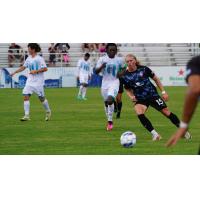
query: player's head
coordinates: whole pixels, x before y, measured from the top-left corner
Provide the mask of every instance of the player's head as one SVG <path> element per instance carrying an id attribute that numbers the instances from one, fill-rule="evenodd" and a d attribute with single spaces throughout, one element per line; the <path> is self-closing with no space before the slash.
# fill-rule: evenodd
<path id="1" fill-rule="evenodd" d="M 125 59 L 126 63 L 129 68 L 135 68 L 135 66 L 137 66 L 141 63 L 137 60 L 136 56 L 135 56 L 132 54 L 128 54 Z"/>
<path id="2" fill-rule="evenodd" d="M 114 43 L 108 43 L 106 46 L 106 51 L 109 58 L 114 58 L 117 53 L 117 45 Z"/>
<path id="3" fill-rule="evenodd" d="M 37 53 L 41 51 L 41 48 L 39 44 L 35 43 L 29 43 L 28 46 L 28 50 L 29 54 L 32 54 L 30 55 Z"/>
<path id="4" fill-rule="evenodd" d="M 90 57 L 90 54 L 89 53 L 85 53 L 84 58 L 85 61 L 88 61 Z"/>

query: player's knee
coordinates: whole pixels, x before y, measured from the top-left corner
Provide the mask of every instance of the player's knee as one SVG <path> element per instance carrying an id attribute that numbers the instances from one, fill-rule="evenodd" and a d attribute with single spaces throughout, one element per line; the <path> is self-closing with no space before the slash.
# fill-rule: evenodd
<path id="1" fill-rule="evenodd" d="M 114 102 L 114 98 L 111 96 L 109 96 L 107 100 L 107 104 L 110 105 L 112 105 Z"/>
<path id="2" fill-rule="evenodd" d="M 170 116 L 171 113 L 168 108 L 165 108 L 161 110 L 162 114 L 163 114 L 167 117 Z"/>
<path id="3" fill-rule="evenodd" d="M 39 100 L 42 102 L 46 101 L 45 100 L 45 97 L 43 96 L 38 96 Z"/>
<path id="4" fill-rule="evenodd" d="M 142 107 L 138 106 L 135 106 L 134 108 L 135 112 L 137 115 L 141 115 L 145 113 L 145 111 Z"/>
<path id="5" fill-rule="evenodd" d="M 24 101 L 28 101 L 30 98 L 30 96 L 28 95 L 26 95 L 23 97 Z"/>

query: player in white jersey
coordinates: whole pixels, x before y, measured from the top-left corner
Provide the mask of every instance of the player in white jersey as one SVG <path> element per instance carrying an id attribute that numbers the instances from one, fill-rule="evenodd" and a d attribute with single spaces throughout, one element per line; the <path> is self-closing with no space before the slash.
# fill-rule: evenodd
<path id="1" fill-rule="evenodd" d="M 80 84 L 79 92 L 77 98 L 77 99 L 82 100 L 87 100 L 86 95 L 86 93 L 88 85 L 88 81 L 90 80 L 92 72 L 91 74 L 91 64 L 89 60 L 90 56 L 89 52 L 88 54 L 87 52 L 84 56 L 84 58 L 80 59 L 77 64 L 77 79 L 79 80 Z"/>
<path id="2" fill-rule="evenodd" d="M 41 51 L 41 50 L 40 46 L 36 43 L 29 43 L 28 46 L 29 57 L 28 57 L 23 65 L 17 70 L 13 73 L 10 75 L 13 76 L 17 73 L 21 72 L 26 69 L 29 69 L 29 73 L 27 79 L 26 84 L 23 90 L 24 102 L 24 110 L 25 114 L 23 118 L 21 118 L 21 121 L 29 121 L 30 119 L 29 112 L 30 114 L 30 100 L 29 102 L 30 97 L 33 93 L 37 94 L 39 99 L 43 105 L 46 112 L 46 115 L 45 120 L 47 121 L 49 120 L 51 116 L 51 112 L 47 99 L 45 98 L 44 89 L 44 74 L 42 74 L 48 70 L 44 59 L 40 56 L 36 54 Z"/>
<path id="3" fill-rule="evenodd" d="M 114 43 L 108 43 L 106 47 L 106 49 L 107 55 L 99 58 L 96 68 L 96 74 L 101 73 L 103 77 L 102 81 L 101 92 L 102 95 L 105 103 L 105 110 L 108 122 L 107 125 L 107 131 L 111 131 L 113 128 L 113 122 L 114 102 L 116 97 L 118 93 L 119 87 L 119 80 L 117 76 L 118 71 L 120 70 L 123 64 L 122 62 L 122 58 L 116 56 L 117 52 L 117 45 Z"/>

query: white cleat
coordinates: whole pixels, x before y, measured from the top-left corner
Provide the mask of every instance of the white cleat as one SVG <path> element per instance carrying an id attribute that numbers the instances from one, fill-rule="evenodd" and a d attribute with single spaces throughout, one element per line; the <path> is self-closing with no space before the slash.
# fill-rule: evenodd
<path id="1" fill-rule="evenodd" d="M 19 120 L 21 121 L 30 121 L 30 117 L 26 115 Z"/>
<path id="2" fill-rule="evenodd" d="M 155 135 L 152 137 L 152 141 L 158 141 L 162 139 L 160 135 L 158 134 L 159 135 Z"/>
<path id="3" fill-rule="evenodd" d="M 45 121 L 49 121 L 51 117 L 51 112 L 46 112 L 46 114 Z"/>
<path id="4" fill-rule="evenodd" d="M 188 140 L 192 139 L 192 138 L 191 134 L 187 131 L 185 135 L 184 136 L 185 139 Z"/>

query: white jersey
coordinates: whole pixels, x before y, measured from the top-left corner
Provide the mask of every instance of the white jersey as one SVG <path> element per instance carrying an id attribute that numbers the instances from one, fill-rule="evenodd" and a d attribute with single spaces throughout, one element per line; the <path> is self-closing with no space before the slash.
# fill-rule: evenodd
<path id="1" fill-rule="evenodd" d="M 42 56 L 37 55 L 34 57 L 33 57 L 30 55 L 26 60 L 24 64 L 24 68 L 25 67 L 29 69 L 29 71 L 42 69 L 43 68 L 47 68 L 46 64 Z M 37 74 L 28 74 L 26 85 L 31 86 L 44 86 L 44 75 L 43 73 L 39 73 Z"/>
<path id="2" fill-rule="evenodd" d="M 82 75 L 86 76 L 84 75 L 88 76 L 91 76 L 92 71 L 91 70 L 91 62 L 89 61 L 85 61 L 84 59 L 80 59 L 77 64 L 77 68 L 78 68 L 77 72 L 77 76 L 82 76 Z"/>
<path id="3" fill-rule="evenodd" d="M 109 58 L 106 54 L 106 56 L 100 57 L 97 63 L 97 64 L 96 68 L 100 68 L 103 63 L 106 63 L 106 67 L 103 69 L 102 69 L 101 73 L 103 77 L 102 82 L 102 88 L 107 88 L 114 84 L 119 85 L 119 79 L 117 78 L 117 74 L 119 70 L 123 65 L 123 59 L 121 57 L 117 57 L 117 56 L 113 58 Z"/>

